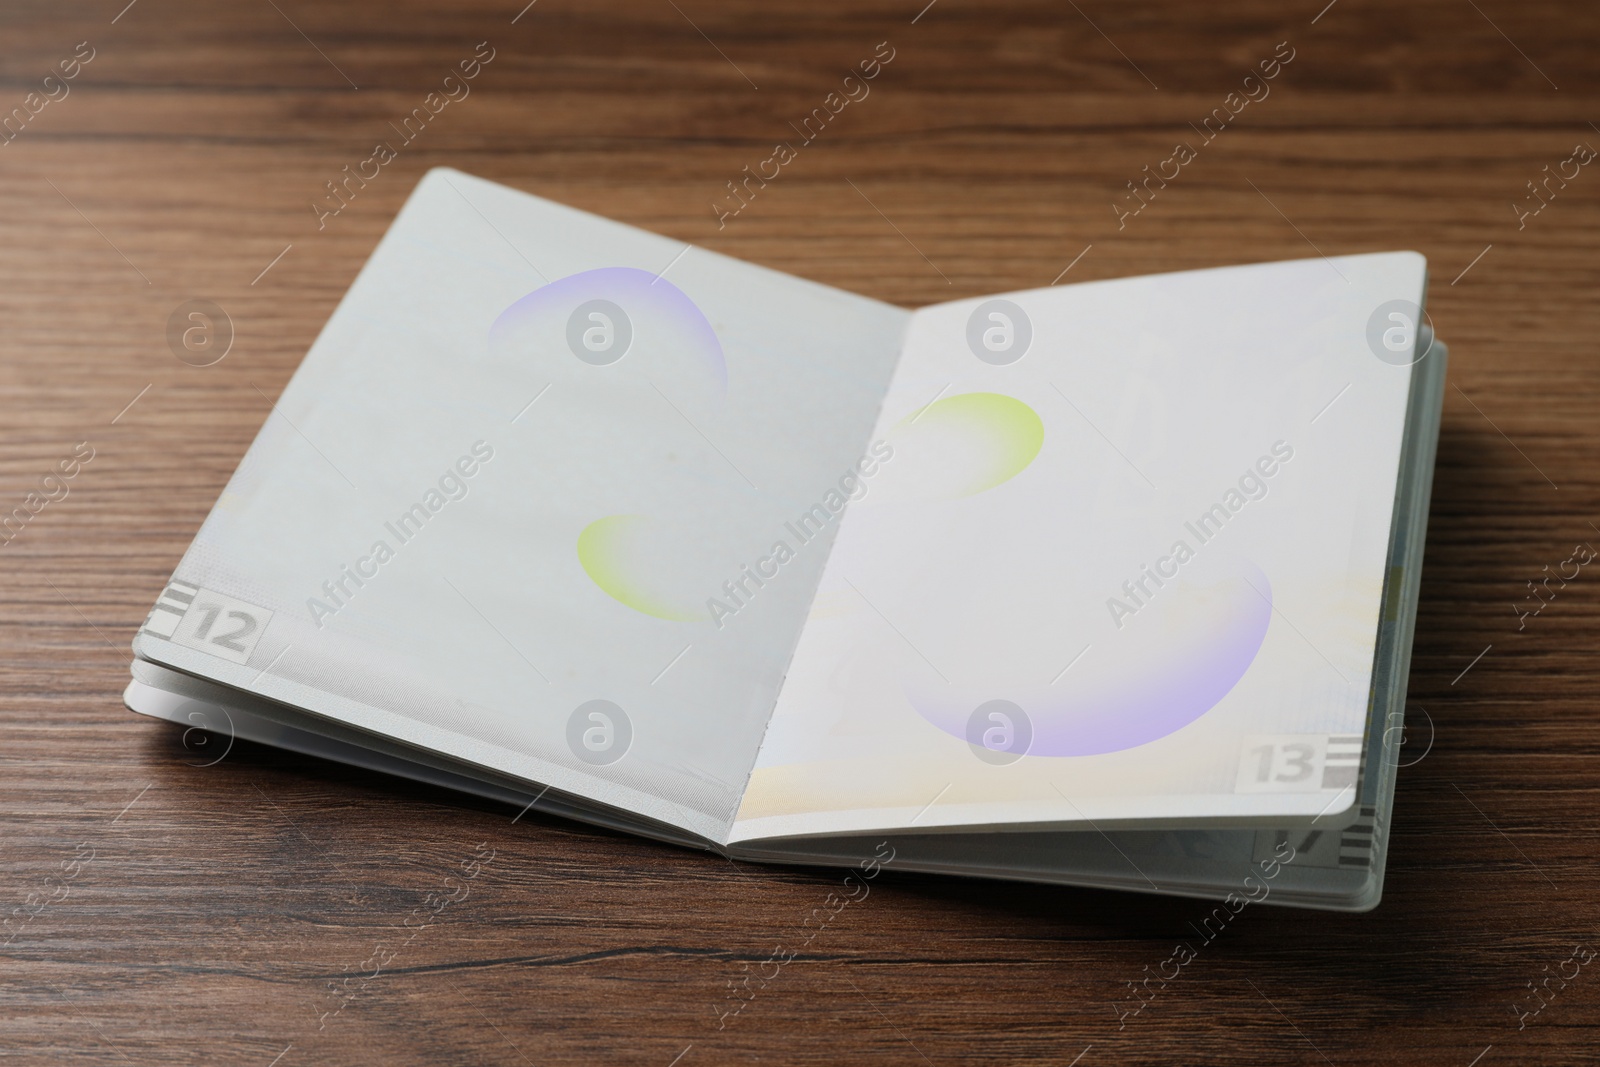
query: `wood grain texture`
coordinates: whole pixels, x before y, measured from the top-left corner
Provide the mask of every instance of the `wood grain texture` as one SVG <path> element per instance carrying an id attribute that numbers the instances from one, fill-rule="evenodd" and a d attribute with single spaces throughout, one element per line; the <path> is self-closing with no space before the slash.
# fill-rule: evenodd
<path id="1" fill-rule="evenodd" d="M 570 0 L 364 3 L 20 0 L 0 9 L 0 117 L 86 40 L 95 58 L 0 151 L 0 511 L 9 511 L 77 441 L 93 443 L 94 461 L 0 553 L 0 915 L 0 1058 L 14 1064 L 669 1063 L 1416 1064 L 1600 1063 L 1600 966 L 1586 966 L 1520 1027 L 1514 1007 L 1600 931 L 1597 681 L 1600 575 L 1586 569 L 1522 627 L 1512 605 L 1581 541 L 1600 542 L 1599 173 L 1587 167 L 1522 227 L 1511 205 L 1580 141 L 1600 147 L 1600 11 L 1577 0 L 1337 0 L 1114 3 L 818 2 Z M 1416 248 L 1432 263 L 1431 317 L 1453 350 L 1410 691 L 1418 762 L 1401 773 L 1384 904 L 1362 917 L 1249 908 L 1125 1026 L 1116 1007 L 1207 909 L 1196 902 L 886 873 L 720 1029 L 729 993 L 833 891 L 835 874 L 744 866 L 497 807 L 239 743 L 220 764 L 120 706 L 131 636 L 316 333 L 423 170 L 442 163 L 762 264 L 907 305 L 1041 284 L 1081 280 L 1310 255 Z M 483 40 L 497 50 L 467 99 L 452 105 L 322 231 L 309 204 Z M 710 204 L 884 40 L 896 54 L 879 79 L 736 217 L 720 228 Z M 1296 51 L 1264 100 L 1252 105 L 1122 229 L 1111 205 L 1283 40 Z M 192 297 L 224 306 L 238 335 L 222 363 L 192 368 L 168 350 L 167 316 Z M 427 926 L 414 918 L 481 845 L 494 857 Z"/>

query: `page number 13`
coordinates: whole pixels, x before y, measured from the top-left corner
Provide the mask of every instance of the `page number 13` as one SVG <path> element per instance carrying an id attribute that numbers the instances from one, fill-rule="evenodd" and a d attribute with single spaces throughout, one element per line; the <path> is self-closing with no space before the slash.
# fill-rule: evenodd
<path id="1" fill-rule="evenodd" d="M 1278 735 L 1248 737 L 1242 749 L 1236 788 L 1238 792 L 1314 791 L 1318 788 L 1326 756 L 1326 739 L 1318 735 Z"/>
<path id="2" fill-rule="evenodd" d="M 1273 782 L 1290 783 L 1306 781 L 1312 777 L 1315 747 L 1309 743 L 1296 742 L 1278 746 L 1264 745 L 1256 747 L 1251 753 L 1258 758 L 1256 778 L 1258 782 Z"/>

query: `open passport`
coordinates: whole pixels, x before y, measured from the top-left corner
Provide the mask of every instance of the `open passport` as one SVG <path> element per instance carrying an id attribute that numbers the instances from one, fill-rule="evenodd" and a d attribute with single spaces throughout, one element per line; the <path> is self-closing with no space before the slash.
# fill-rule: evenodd
<path id="1" fill-rule="evenodd" d="M 912 870 L 1250 901 L 1309 907 L 1364 911 L 1380 896 L 1446 362 L 1424 314 L 1426 261 L 1413 251 L 1321 258 L 1040 288 L 905 310 L 631 228 L 446 168 L 426 174 L 307 354 L 137 635 L 126 705 L 216 739 L 246 738 L 743 860 Z"/>

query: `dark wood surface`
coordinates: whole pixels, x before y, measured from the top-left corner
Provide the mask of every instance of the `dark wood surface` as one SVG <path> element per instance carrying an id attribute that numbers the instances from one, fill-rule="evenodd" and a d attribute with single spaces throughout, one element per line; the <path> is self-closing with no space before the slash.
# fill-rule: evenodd
<path id="1" fill-rule="evenodd" d="M 0 8 L 0 116 L 87 40 L 95 57 L 0 150 L 0 511 L 10 512 L 82 440 L 96 457 L 0 551 L 0 915 L 0 1061 L 9 1064 L 709 1064 L 1562 1064 L 1600 1061 L 1600 963 L 1569 963 L 1600 947 L 1600 726 L 1595 725 L 1600 572 L 1583 569 L 1537 615 L 1518 620 L 1528 583 L 1600 537 L 1599 168 L 1585 167 L 1521 224 L 1513 205 L 1582 143 L 1600 148 L 1600 14 L 1590 3 L 1489 0 L 1109 3 L 922 2 L 536 2 L 313 3 L 308 0 L 16 0 Z M 1206 909 L 1198 902 L 887 873 L 720 1028 L 730 992 L 827 899 L 837 875 L 730 863 L 482 803 L 240 743 L 222 761 L 121 707 L 131 636 L 308 345 L 422 171 L 441 163 L 753 261 L 906 305 L 1075 279 L 1410 247 L 1430 258 L 1432 320 L 1453 348 L 1411 686 L 1412 742 L 1397 794 L 1386 900 L 1367 916 L 1248 908 L 1138 1015 L 1118 1021 L 1133 982 L 1159 967 Z M 483 40 L 496 51 L 466 100 L 451 105 L 321 232 L 310 203 Z M 895 59 L 796 161 L 720 230 L 711 203 L 884 40 Z M 1112 205 L 1283 41 L 1295 54 L 1270 87 L 1120 230 Z M 238 336 L 224 361 L 201 369 L 175 359 L 165 333 L 174 307 L 199 297 L 224 307 Z"/>

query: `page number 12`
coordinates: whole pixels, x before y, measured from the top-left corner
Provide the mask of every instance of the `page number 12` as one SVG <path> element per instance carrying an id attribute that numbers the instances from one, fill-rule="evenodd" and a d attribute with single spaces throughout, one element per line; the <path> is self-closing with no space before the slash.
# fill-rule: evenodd
<path id="1" fill-rule="evenodd" d="M 194 598 L 172 637 L 176 643 L 241 664 L 246 663 L 272 617 L 272 611 L 202 588 Z"/>

